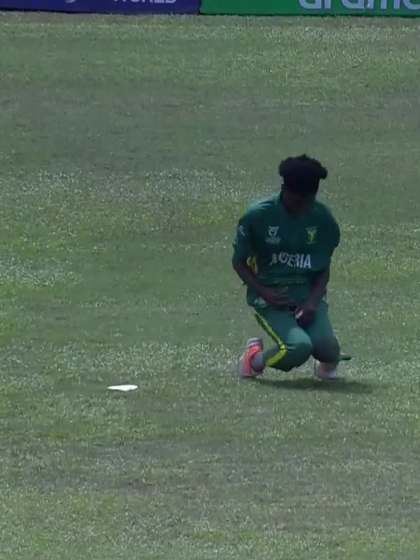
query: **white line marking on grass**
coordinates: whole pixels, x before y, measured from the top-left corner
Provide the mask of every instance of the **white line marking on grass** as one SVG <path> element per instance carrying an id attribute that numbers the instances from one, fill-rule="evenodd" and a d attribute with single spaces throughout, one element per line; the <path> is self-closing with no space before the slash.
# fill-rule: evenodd
<path id="1" fill-rule="evenodd" d="M 126 385 L 122 385 L 108 386 L 109 391 L 110 390 L 124 392 L 134 391 L 134 390 L 138 389 L 138 386 L 136 385 L 132 385 L 128 384 Z"/>

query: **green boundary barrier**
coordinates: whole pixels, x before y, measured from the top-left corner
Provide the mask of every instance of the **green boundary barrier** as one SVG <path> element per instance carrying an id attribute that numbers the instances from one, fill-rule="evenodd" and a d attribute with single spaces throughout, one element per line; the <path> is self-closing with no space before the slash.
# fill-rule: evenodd
<path id="1" fill-rule="evenodd" d="M 420 16 L 420 0 L 202 0 L 201 14 L 249 15 L 340 15 L 383 16 Z"/>

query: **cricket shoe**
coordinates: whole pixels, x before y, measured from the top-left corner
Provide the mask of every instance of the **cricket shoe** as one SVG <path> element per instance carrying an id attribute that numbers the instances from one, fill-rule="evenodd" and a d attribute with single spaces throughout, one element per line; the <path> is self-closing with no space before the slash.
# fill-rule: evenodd
<path id="1" fill-rule="evenodd" d="M 240 377 L 245 378 L 252 378 L 262 374 L 262 371 L 255 371 L 252 367 L 252 361 L 256 354 L 263 351 L 263 342 L 261 338 L 250 338 L 247 342 L 246 350 L 239 360 L 238 367 L 238 372 Z"/>
<path id="2" fill-rule="evenodd" d="M 325 381 L 335 381 L 339 379 L 337 372 L 337 368 L 331 369 L 331 364 L 324 363 L 314 359 L 314 366 L 313 370 L 315 378 Z"/>

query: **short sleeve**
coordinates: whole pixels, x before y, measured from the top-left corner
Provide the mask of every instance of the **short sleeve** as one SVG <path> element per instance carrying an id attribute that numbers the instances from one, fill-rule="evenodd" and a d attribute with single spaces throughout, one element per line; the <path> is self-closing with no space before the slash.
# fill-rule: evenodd
<path id="1" fill-rule="evenodd" d="M 333 216 L 331 214 L 330 235 L 329 243 L 330 247 L 330 254 L 332 255 L 334 251 L 338 246 L 340 242 L 341 235 L 340 228 L 337 222 Z"/>
<path id="2" fill-rule="evenodd" d="M 253 247 L 253 237 L 252 226 L 249 214 L 245 214 L 239 221 L 237 226 L 235 238 L 233 244 L 233 262 L 246 262 L 248 258 L 254 254 Z"/>

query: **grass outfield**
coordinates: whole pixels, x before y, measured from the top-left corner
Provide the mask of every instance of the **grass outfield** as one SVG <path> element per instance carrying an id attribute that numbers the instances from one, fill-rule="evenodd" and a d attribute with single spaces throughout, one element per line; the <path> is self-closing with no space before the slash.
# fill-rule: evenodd
<path id="1" fill-rule="evenodd" d="M 1 299 L 0 422 L 0 560 L 230 560 L 418 560 L 420 545 L 420 449 L 419 318 L 420 238 L 419 207 L 420 23 L 415 20 L 89 17 L 0 13 L 0 291 Z M 230 268 L 231 244 L 236 220 L 248 202 L 277 190 L 276 167 L 280 158 L 305 151 L 323 160 L 331 172 L 322 194 L 342 224 L 343 240 L 336 257 L 330 292 L 331 312 L 344 349 L 355 356 L 344 368 L 346 381 L 327 386 L 313 382 L 308 368 L 286 376 L 270 372 L 260 382 L 240 383 L 234 373 L 235 360 L 248 335 L 260 332 L 244 302 L 244 290 Z M 138 383 L 139 391 L 125 395 L 111 394 L 105 387 L 120 382 Z"/>

